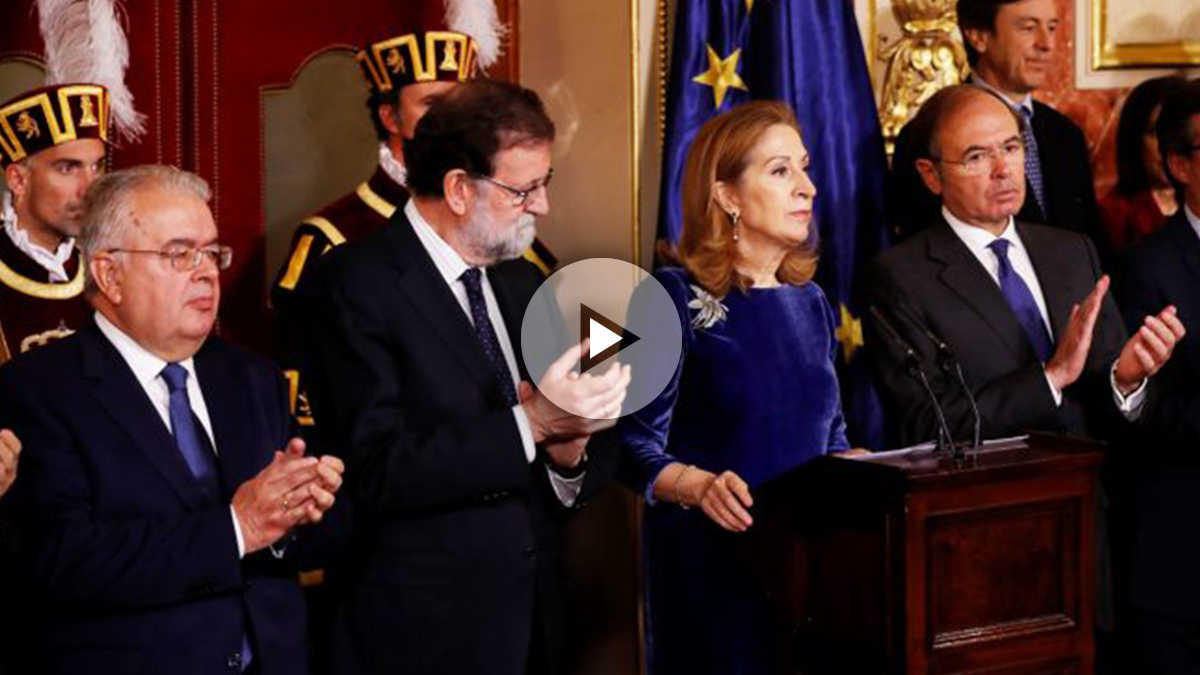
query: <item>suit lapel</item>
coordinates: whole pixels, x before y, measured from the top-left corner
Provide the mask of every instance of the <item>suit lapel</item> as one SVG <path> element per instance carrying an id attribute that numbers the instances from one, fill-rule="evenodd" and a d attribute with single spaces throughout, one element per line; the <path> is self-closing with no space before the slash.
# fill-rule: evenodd
<path id="1" fill-rule="evenodd" d="M 258 450 L 269 453 L 282 448 L 255 448 L 260 441 L 254 432 L 260 427 L 246 418 L 255 408 L 250 398 L 253 394 L 247 381 L 231 370 L 227 361 L 221 359 L 219 353 L 220 348 L 211 337 L 194 359 L 197 376 L 211 423 L 222 489 L 226 499 L 230 498 L 240 484 L 257 473 L 261 469 Z"/>
<path id="2" fill-rule="evenodd" d="M 99 406 L 107 412 L 117 424 L 123 427 L 138 449 L 178 495 L 192 508 L 201 507 L 204 495 L 179 450 L 172 435 L 122 356 L 93 323 L 89 323 L 81 333 L 84 371 L 90 382 L 93 395 Z"/>
<path id="3" fill-rule="evenodd" d="M 1032 356 L 1032 345 L 997 284 L 943 219 L 929 228 L 928 256 L 944 265 L 938 279 L 953 293 L 959 296 L 992 330 L 1017 360 L 1023 361 Z"/>
<path id="4" fill-rule="evenodd" d="M 458 302 L 413 230 L 403 211 L 399 211 L 387 227 L 388 239 L 392 246 L 400 275 L 400 289 L 432 331 L 434 335 L 456 357 L 471 378 L 481 386 L 496 388 L 495 379 L 491 372 L 491 366 L 470 323 Z"/>

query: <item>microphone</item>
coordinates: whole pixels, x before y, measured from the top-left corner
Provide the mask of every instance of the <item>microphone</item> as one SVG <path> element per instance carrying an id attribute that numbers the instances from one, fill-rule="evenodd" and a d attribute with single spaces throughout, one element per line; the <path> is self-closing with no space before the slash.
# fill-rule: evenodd
<path id="1" fill-rule="evenodd" d="M 920 365 L 920 359 L 913 347 L 906 341 L 878 308 L 873 304 L 868 307 L 869 313 L 874 317 L 892 344 L 899 349 L 904 364 L 910 375 L 920 383 L 933 406 L 939 427 L 937 446 L 939 452 L 952 452 L 954 447 L 953 438 L 947 423 L 944 412 L 937 397 L 930 384 L 926 374 Z"/>
<path id="2" fill-rule="evenodd" d="M 938 353 L 938 362 L 943 371 L 953 376 L 968 400 L 972 416 L 973 428 L 973 440 L 972 449 L 978 449 L 981 444 L 981 426 L 982 420 L 975 396 L 965 380 L 960 363 L 955 354 L 953 349 L 922 322 L 917 320 L 914 310 L 906 303 L 900 301 L 896 308 L 908 324 L 916 327 L 934 346 Z"/>

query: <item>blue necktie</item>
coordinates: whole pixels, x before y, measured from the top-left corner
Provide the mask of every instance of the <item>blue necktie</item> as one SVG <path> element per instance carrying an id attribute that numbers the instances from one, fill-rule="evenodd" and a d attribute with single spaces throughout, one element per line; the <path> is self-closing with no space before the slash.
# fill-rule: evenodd
<path id="1" fill-rule="evenodd" d="M 480 268 L 469 268 L 460 278 L 466 287 L 471 315 L 477 337 L 494 371 L 506 404 L 512 406 L 517 404 L 518 400 L 511 373 L 506 362 L 494 329 L 488 315 L 485 298 L 482 289 Z"/>
<path id="2" fill-rule="evenodd" d="M 179 449 L 192 474 L 206 491 L 210 491 L 210 496 L 216 498 L 221 494 L 219 486 L 214 454 L 206 439 L 202 436 L 203 432 L 192 410 L 186 384 L 189 372 L 177 363 L 168 363 L 160 373 L 167 386 L 169 393 L 169 412 L 172 433 Z"/>
<path id="3" fill-rule="evenodd" d="M 214 454 L 191 407 L 187 387 L 188 371 L 177 363 L 168 363 L 160 374 L 167 385 L 169 394 L 169 414 L 172 432 L 181 453 L 197 481 L 216 499 L 221 495 Z M 243 635 L 241 654 L 237 655 L 241 671 L 246 669 L 253 657 L 248 635 Z"/>
<path id="4" fill-rule="evenodd" d="M 1046 208 L 1045 186 L 1040 161 L 1040 156 L 1036 138 L 1033 133 L 1032 122 L 1032 111 L 1023 106 L 1018 106 L 1017 110 L 1022 116 L 1025 122 L 1022 134 L 1022 138 L 1025 150 L 1025 173 L 1043 217 L 1048 219 L 1049 215 Z"/>
<path id="5" fill-rule="evenodd" d="M 1032 293 L 1023 279 L 1012 267 L 1008 257 L 1008 250 L 1011 242 L 1004 239 L 997 239 L 987 246 L 994 252 L 999 263 L 999 281 L 1002 293 L 1028 336 L 1038 358 L 1043 363 L 1047 362 L 1052 352 L 1052 341 Z"/>

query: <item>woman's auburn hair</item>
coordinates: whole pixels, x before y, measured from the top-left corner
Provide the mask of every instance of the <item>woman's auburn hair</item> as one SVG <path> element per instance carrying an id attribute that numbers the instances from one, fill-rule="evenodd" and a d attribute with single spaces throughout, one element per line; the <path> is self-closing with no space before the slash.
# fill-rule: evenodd
<path id="1" fill-rule="evenodd" d="M 788 105 L 775 101 L 754 101 L 745 103 L 707 121 L 699 131 L 687 155 L 682 183 L 682 206 L 683 226 L 680 240 L 676 246 L 660 245 L 658 253 L 664 261 L 682 266 L 697 284 L 718 298 L 724 298 L 734 286 L 744 293 L 752 286 L 752 279 L 736 271 L 737 253 L 732 219 L 716 202 L 714 190 L 717 183 L 736 184 L 748 166 L 749 156 L 767 130 L 776 125 L 785 125 L 801 132 L 795 117 Z M 785 256 L 776 276 L 781 283 L 799 285 L 806 283 L 815 275 L 818 258 L 814 233 L 811 229 L 805 243 Z"/>

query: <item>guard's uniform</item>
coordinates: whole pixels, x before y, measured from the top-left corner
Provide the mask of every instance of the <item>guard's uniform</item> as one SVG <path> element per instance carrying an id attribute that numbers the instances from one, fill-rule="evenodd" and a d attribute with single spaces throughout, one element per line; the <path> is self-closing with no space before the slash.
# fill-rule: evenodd
<path id="1" fill-rule="evenodd" d="M 18 248 L 4 231 L 0 231 L 0 364 L 19 354 L 43 345 L 52 340 L 69 335 L 86 320 L 89 310 L 83 295 L 83 276 L 77 249 L 64 266 L 71 280 L 59 283 L 50 282 L 50 273 Z"/>

